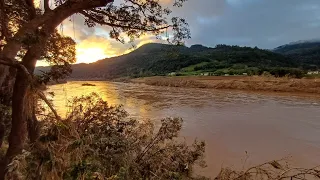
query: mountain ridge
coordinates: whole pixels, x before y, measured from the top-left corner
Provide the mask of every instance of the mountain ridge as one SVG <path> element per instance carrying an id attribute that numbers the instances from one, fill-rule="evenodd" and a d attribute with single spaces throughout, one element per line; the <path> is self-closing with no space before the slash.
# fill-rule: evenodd
<path id="1" fill-rule="evenodd" d="M 273 50 L 274 52 L 282 54 L 287 57 L 292 59 L 297 62 L 301 65 L 303 69 L 314 70 L 318 70 L 320 67 L 320 40 L 315 40 L 309 41 L 311 40 L 307 41 L 298 41 L 301 43 L 295 43 L 295 42 L 284 45 L 278 47 Z"/>
<path id="2" fill-rule="evenodd" d="M 196 44 L 189 47 L 183 46 L 177 46 L 168 44 L 150 43 L 151 44 L 146 44 L 127 54 L 115 57 L 108 58 L 89 64 L 76 64 L 72 65 L 73 72 L 70 77 L 76 79 L 111 79 L 123 77 L 133 77 L 152 76 L 165 75 L 174 72 L 178 75 L 199 75 L 203 73 L 217 75 L 229 74 L 240 75 L 245 74 L 258 75 L 266 71 L 285 71 L 287 74 L 290 68 L 298 68 L 299 66 L 295 61 L 281 54 L 273 52 L 269 50 L 263 50 L 258 48 L 222 45 L 218 45 L 214 48 L 204 46 L 200 44 Z M 36 68 L 39 70 L 42 68 Z"/>

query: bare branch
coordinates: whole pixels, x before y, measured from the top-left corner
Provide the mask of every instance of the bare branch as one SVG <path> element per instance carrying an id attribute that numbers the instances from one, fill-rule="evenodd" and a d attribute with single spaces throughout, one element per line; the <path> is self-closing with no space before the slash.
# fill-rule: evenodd
<path id="1" fill-rule="evenodd" d="M 129 20 L 121 19 L 120 19 L 114 16 L 110 13 L 107 13 L 107 12 L 95 9 L 91 10 L 90 11 L 101 14 L 106 16 L 110 19 L 121 22 L 126 22 Z"/>
<path id="2" fill-rule="evenodd" d="M 319 171 L 320 166 L 319 166 L 312 168 L 304 168 L 290 167 L 290 164 L 285 160 L 288 158 L 282 158 L 284 159 L 270 161 L 259 165 L 248 168 L 246 171 L 236 171 L 229 168 L 223 168 L 215 179 L 220 180 L 240 180 L 244 179 L 248 180 L 259 179 L 270 179 L 274 180 L 295 179 L 310 179 L 308 178 L 316 179 L 320 179 L 320 169 Z"/>

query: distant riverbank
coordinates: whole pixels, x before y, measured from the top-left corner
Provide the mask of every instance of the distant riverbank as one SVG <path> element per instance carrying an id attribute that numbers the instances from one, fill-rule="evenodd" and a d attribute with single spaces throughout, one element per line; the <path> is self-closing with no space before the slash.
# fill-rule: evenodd
<path id="1" fill-rule="evenodd" d="M 275 92 L 288 92 L 307 93 L 311 93 L 320 94 L 320 79 L 304 79 L 282 78 L 267 77 L 255 76 L 197 76 L 173 77 L 167 77 L 157 76 L 155 77 L 150 77 L 138 78 L 129 80 L 130 82 L 137 83 L 141 83 L 149 85 L 158 86 L 180 87 L 201 88 L 223 89 L 238 90 L 260 91 Z"/>

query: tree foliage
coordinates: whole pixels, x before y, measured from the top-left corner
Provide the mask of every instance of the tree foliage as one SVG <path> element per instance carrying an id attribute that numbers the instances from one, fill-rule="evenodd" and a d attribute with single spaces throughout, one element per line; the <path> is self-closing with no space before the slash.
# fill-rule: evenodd
<path id="1" fill-rule="evenodd" d="M 285 45 L 277 47 L 274 51 L 278 53 L 280 53 L 291 58 L 302 66 L 304 69 L 311 70 L 315 71 L 319 69 L 320 63 L 320 43 L 318 42 L 300 42 L 302 43 L 297 43 Z"/>

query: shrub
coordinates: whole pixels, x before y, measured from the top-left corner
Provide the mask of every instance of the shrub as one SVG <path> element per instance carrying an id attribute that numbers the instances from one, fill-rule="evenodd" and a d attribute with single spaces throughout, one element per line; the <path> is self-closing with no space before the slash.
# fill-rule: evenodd
<path id="1" fill-rule="evenodd" d="M 111 179 L 109 180 L 132 179 L 205 179 L 205 177 L 196 177 L 193 173 L 193 167 L 197 164 L 204 168 L 205 164 L 203 158 L 205 147 L 204 142 L 195 141 L 190 147 L 184 142 L 176 140 L 182 127 L 182 119 L 178 118 L 166 118 L 161 121 L 161 126 L 157 128 L 149 121 L 140 121 L 128 118 L 128 114 L 123 110 L 121 106 L 110 106 L 95 94 L 85 97 L 74 98 L 71 103 L 70 110 L 66 119 L 62 121 L 58 121 L 50 116 L 46 116 L 41 132 L 41 136 L 35 144 L 29 146 L 23 154 L 15 158 L 9 166 L 7 177 L 13 177 L 23 179 Z"/>

